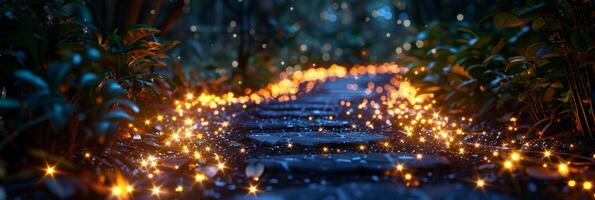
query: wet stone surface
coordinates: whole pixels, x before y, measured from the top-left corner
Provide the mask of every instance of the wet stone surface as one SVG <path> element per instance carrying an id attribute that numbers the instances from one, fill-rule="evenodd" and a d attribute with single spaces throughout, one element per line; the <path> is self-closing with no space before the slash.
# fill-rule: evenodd
<path id="1" fill-rule="evenodd" d="M 337 115 L 340 113 L 338 111 L 334 111 L 314 110 L 293 110 L 287 111 L 265 110 L 261 110 L 256 112 L 256 115 L 263 117 L 279 118 L 280 117 L 311 117 L 332 116 Z"/>
<path id="2" fill-rule="evenodd" d="M 452 157 L 447 152 L 432 148 L 434 144 L 409 142 L 402 130 L 365 126 L 366 120 L 357 118 L 356 111 L 369 116 L 373 109 L 353 110 L 340 104 L 343 99 L 357 105 L 364 98 L 378 96 L 375 92 L 365 92 L 371 81 L 377 86 L 387 82 L 386 77 L 378 76 L 354 79 L 339 79 L 317 86 L 312 92 L 299 96 L 295 101 L 263 103 L 259 105 L 247 105 L 245 109 L 233 110 L 234 117 L 221 116 L 229 129 L 218 133 L 225 141 L 211 140 L 210 149 L 221 151 L 223 170 L 218 169 L 217 163 L 206 162 L 204 158 L 211 155 L 207 149 L 201 150 L 203 157 L 199 159 L 178 154 L 173 150 L 160 154 L 159 166 L 163 169 L 178 169 L 171 171 L 164 170 L 152 180 L 169 188 L 166 199 L 175 199 L 173 188 L 183 184 L 185 193 L 180 199 L 349 199 L 510 199 L 506 190 L 499 190 L 494 187 L 477 188 L 473 182 L 478 170 L 462 165 L 461 157 Z M 126 148 L 111 153 L 119 157 L 130 157 L 133 150 L 144 157 L 154 152 L 146 152 L 136 146 L 125 146 Z M 140 163 L 116 162 L 117 168 L 126 173 L 136 176 L 146 176 L 134 168 Z M 163 144 L 153 142 L 158 135 L 143 135 L 141 139 L 132 138 L 134 144 L 143 142 L 152 147 Z M 543 171 L 527 168 L 529 175 L 552 179 L 556 177 L 545 176 Z M 207 177 L 200 185 L 192 175 L 200 171 Z M 488 181 L 494 177 L 484 177 L 488 186 L 497 183 Z M 257 186 L 257 192 L 252 193 L 247 189 L 251 186 Z M 155 196 L 146 193 L 147 199 Z M 354 114 L 346 115 L 347 109 Z M 402 171 L 396 168 L 402 164 Z M 211 120 L 213 125 L 218 120 Z"/>
<path id="3" fill-rule="evenodd" d="M 277 132 L 273 133 L 254 133 L 247 136 L 252 139 L 260 142 L 264 142 L 270 144 L 285 144 L 289 143 L 294 144 L 298 144 L 310 146 L 324 144 L 336 144 L 359 143 L 364 143 L 380 141 L 388 139 L 387 137 L 379 134 L 357 132 L 351 133 L 327 132 L 320 133 L 319 132 Z"/>
<path id="4" fill-rule="evenodd" d="M 237 126 L 241 128 L 250 129 L 272 129 L 295 128 L 309 128 L 328 127 L 333 128 L 348 127 L 350 124 L 350 122 L 345 120 L 337 120 L 315 119 L 311 120 L 305 119 L 298 119 L 294 118 L 286 119 L 281 119 L 274 118 L 270 119 L 260 119 L 243 122 L 237 122 Z"/>
<path id="5" fill-rule="evenodd" d="M 307 186 L 286 188 L 270 192 L 264 192 L 258 195 L 258 197 L 252 196 L 236 196 L 235 199 L 256 199 L 265 200 L 282 199 L 295 200 L 318 199 L 332 200 L 345 199 L 411 199 L 420 200 L 443 199 L 449 199 L 456 200 L 460 199 L 477 200 L 499 200 L 514 199 L 507 196 L 475 189 L 459 184 L 450 184 L 428 185 L 417 188 L 410 188 L 400 185 L 388 183 L 349 182 L 339 185 L 330 185 L 312 184 Z"/>
<path id="6" fill-rule="evenodd" d="M 289 110 L 298 111 L 311 110 L 315 110 L 328 111 L 337 110 L 341 108 L 339 105 L 333 104 L 327 104 L 305 103 L 293 102 L 289 102 L 287 103 L 278 103 L 263 105 L 259 107 L 263 109 L 264 110 Z"/>
<path id="7" fill-rule="evenodd" d="M 249 163 L 260 163 L 264 164 L 266 168 L 275 168 L 282 169 L 287 171 L 296 170 L 323 171 L 337 171 L 358 170 L 362 169 L 367 170 L 394 170 L 397 164 L 401 164 L 407 168 L 424 169 L 431 168 L 444 167 L 449 165 L 450 161 L 444 157 L 427 155 L 418 160 L 415 155 L 411 154 L 383 153 L 343 153 L 341 154 L 316 154 L 290 155 L 272 156 L 248 160 Z"/>

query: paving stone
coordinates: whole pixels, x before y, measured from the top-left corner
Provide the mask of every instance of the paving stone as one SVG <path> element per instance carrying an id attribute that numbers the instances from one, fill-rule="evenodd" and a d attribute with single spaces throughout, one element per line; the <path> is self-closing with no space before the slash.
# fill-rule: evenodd
<path id="1" fill-rule="evenodd" d="M 298 111 L 305 110 L 320 110 L 329 111 L 338 110 L 342 108 L 337 104 L 325 104 L 305 103 L 295 102 L 291 102 L 277 103 L 259 106 L 263 109 L 268 110 L 300 110 Z"/>
<path id="2" fill-rule="evenodd" d="M 319 133 L 321 132 L 278 132 L 274 133 L 254 133 L 248 136 L 250 138 L 254 140 L 271 144 L 284 144 L 289 142 L 291 143 L 305 145 L 310 146 L 324 144 L 337 144 L 360 143 L 365 143 L 386 140 L 387 138 L 386 136 L 378 134 L 358 132 L 351 133 L 329 132 Z"/>
<path id="3" fill-rule="evenodd" d="M 332 95 L 334 96 L 325 95 L 319 94 L 321 95 L 313 96 L 309 96 L 300 98 L 294 102 L 309 104 L 307 103 L 320 104 L 332 104 L 339 105 L 339 104 L 341 100 L 345 100 L 348 98 L 344 98 L 340 95 Z"/>
<path id="4" fill-rule="evenodd" d="M 334 128 L 347 127 L 351 124 L 349 121 L 339 120 L 335 120 L 315 119 L 311 120 L 300 118 L 293 118 L 285 119 L 271 118 L 269 119 L 263 119 L 251 120 L 237 123 L 236 125 L 241 128 L 252 129 L 271 129 L 294 128 L 316 128 L 320 127 L 327 128 Z"/>
<path id="5" fill-rule="evenodd" d="M 478 190 L 472 187 L 459 184 L 453 184 L 423 185 L 417 188 L 405 187 L 405 186 L 392 183 L 375 183 L 353 182 L 350 182 L 339 185 L 333 185 L 311 184 L 307 186 L 294 187 L 277 190 L 270 192 L 263 192 L 258 194 L 258 196 L 236 196 L 235 199 L 248 199 L 271 200 L 283 199 L 288 200 L 304 200 L 315 199 L 336 200 L 343 199 L 348 200 L 371 199 L 379 200 L 390 199 L 410 199 L 421 200 L 442 199 L 493 200 L 507 200 L 513 198 L 488 191 Z"/>
<path id="6" fill-rule="evenodd" d="M 299 110 L 289 111 L 284 111 L 266 110 L 262 110 L 256 112 L 257 115 L 263 117 L 307 117 L 311 116 L 313 117 L 328 116 L 332 116 L 337 115 L 340 113 L 337 111 L 333 111 L 315 110 L 303 111 Z"/>
<path id="7" fill-rule="evenodd" d="M 391 170 L 395 169 L 396 164 L 402 164 L 407 168 L 422 169 L 429 168 L 442 167 L 450 165 L 450 161 L 444 157 L 440 156 L 424 155 L 422 159 L 416 159 L 415 154 L 395 153 L 344 153 L 342 154 L 304 154 L 292 155 L 270 156 L 266 157 L 249 159 L 248 163 L 260 162 L 268 168 L 279 168 L 288 171 L 294 170 L 315 171 L 344 171 L 364 169 L 367 170 Z"/>

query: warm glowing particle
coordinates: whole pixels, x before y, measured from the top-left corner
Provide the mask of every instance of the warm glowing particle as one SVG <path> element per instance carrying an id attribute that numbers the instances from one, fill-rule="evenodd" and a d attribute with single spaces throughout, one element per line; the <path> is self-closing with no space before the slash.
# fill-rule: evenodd
<path id="1" fill-rule="evenodd" d="M 516 152 L 513 152 L 511 155 L 511 160 L 514 161 L 519 161 L 521 158 L 520 154 Z"/>
<path id="2" fill-rule="evenodd" d="M 204 182 L 202 181 L 206 180 L 206 176 L 204 174 L 200 173 L 199 173 L 194 176 L 196 177 L 194 177 L 196 182 Z"/>
<path id="3" fill-rule="evenodd" d="M 421 154 L 417 154 L 416 157 L 418 160 L 423 158 L 423 155 Z"/>
<path id="4" fill-rule="evenodd" d="M 410 180 L 412 177 L 412 175 L 408 173 L 405 175 L 405 179 L 408 180 Z"/>
<path id="5" fill-rule="evenodd" d="M 568 175 L 569 171 L 569 168 L 567 164 L 563 163 L 562 163 L 558 165 L 558 171 L 560 175 L 564 176 Z"/>
<path id="6" fill-rule="evenodd" d="M 226 166 L 224 165 L 226 164 L 221 162 L 217 164 L 217 168 L 220 170 L 223 170 Z"/>
<path id="7" fill-rule="evenodd" d="M 485 186 L 485 181 L 482 179 L 478 179 L 476 182 L 476 186 L 482 188 Z"/>
<path id="8" fill-rule="evenodd" d="M 547 150 L 545 150 L 543 154 L 544 154 L 544 157 L 549 158 L 551 156 L 551 152 Z"/>
<path id="9" fill-rule="evenodd" d="M 186 93 L 186 97 L 188 100 L 192 100 L 194 97 L 194 95 L 192 93 L 188 93 L 187 95 Z"/>
<path id="10" fill-rule="evenodd" d="M 248 189 L 250 194 L 255 194 L 259 191 L 258 190 L 257 186 L 253 185 L 250 185 Z"/>
<path id="11" fill-rule="evenodd" d="M 53 177 L 56 172 L 55 166 L 48 166 L 50 165 L 46 166 L 45 173 L 46 176 L 50 176 Z"/>
<path id="12" fill-rule="evenodd" d="M 575 180 L 572 180 L 568 181 L 568 186 L 571 187 L 575 187 L 576 185 L 576 181 Z"/>
<path id="13" fill-rule="evenodd" d="M 153 188 L 151 190 L 151 194 L 155 196 L 159 196 L 162 192 L 160 187 L 158 186 L 153 186 Z"/>
<path id="14" fill-rule="evenodd" d="M 402 171 L 404 168 L 405 167 L 401 164 L 398 164 L 396 167 L 396 168 L 398 171 Z"/>
<path id="15" fill-rule="evenodd" d="M 120 187 L 116 186 L 115 186 L 113 187 L 112 188 L 112 195 L 115 196 L 121 196 L 123 193 L 122 189 Z"/>
<path id="16" fill-rule="evenodd" d="M 131 185 L 127 185 L 126 188 L 126 192 L 130 193 L 134 191 L 134 187 Z"/>
<path id="17" fill-rule="evenodd" d="M 503 163 L 504 168 L 508 169 L 512 169 L 513 167 L 513 163 L 511 161 L 507 160 Z"/>
<path id="18" fill-rule="evenodd" d="M 176 192 L 183 192 L 183 187 L 180 185 L 178 185 L 175 189 Z"/>
<path id="19" fill-rule="evenodd" d="M 586 190 L 591 190 L 592 188 L 592 183 L 589 181 L 585 181 L 583 184 L 583 189 Z"/>

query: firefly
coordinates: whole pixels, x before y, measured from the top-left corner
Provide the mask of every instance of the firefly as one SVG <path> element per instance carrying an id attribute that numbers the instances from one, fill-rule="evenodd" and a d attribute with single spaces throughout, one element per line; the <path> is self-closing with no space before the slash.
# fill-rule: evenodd
<path id="1" fill-rule="evenodd" d="M 217 168 L 220 170 L 222 170 L 226 167 L 224 163 L 221 162 L 217 164 Z"/>
<path id="2" fill-rule="evenodd" d="M 519 161 L 521 158 L 520 154 L 516 152 L 513 152 L 511 155 L 512 162 L 513 161 Z"/>
<path id="3" fill-rule="evenodd" d="M 551 156 L 551 152 L 547 150 L 545 150 L 543 154 L 544 154 L 544 157 L 549 158 Z"/>
<path id="4" fill-rule="evenodd" d="M 569 168 L 567 164 L 563 163 L 561 163 L 560 165 L 559 163 L 558 169 L 558 173 L 559 171 L 560 175 L 564 176 L 568 175 L 569 171 Z"/>
<path id="5" fill-rule="evenodd" d="M 111 189 L 111 194 L 112 196 L 120 198 L 123 197 L 129 193 L 131 193 L 134 191 L 134 187 L 131 185 L 114 185 Z"/>
<path id="6" fill-rule="evenodd" d="M 257 186 L 253 185 L 250 185 L 248 189 L 250 194 L 251 194 L 255 195 L 258 191 L 258 190 Z"/>
<path id="7" fill-rule="evenodd" d="M 56 166 L 48 166 L 50 165 L 46 166 L 45 171 L 45 176 L 55 177 L 54 176 L 54 175 L 56 172 Z"/>
<path id="8" fill-rule="evenodd" d="M 503 163 L 504 168 L 508 169 L 512 169 L 513 167 L 513 163 L 511 161 L 507 160 Z"/>
<path id="9" fill-rule="evenodd" d="M 417 154 L 416 157 L 418 160 L 422 159 L 423 157 L 423 155 L 421 154 Z"/>
<path id="10" fill-rule="evenodd" d="M 196 182 L 204 182 L 202 181 L 206 180 L 206 176 L 203 174 L 199 173 L 194 176 L 196 177 L 194 177 Z"/>
<path id="11" fill-rule="evenodd" d="M 410 180 L 412 177 L 412 175 L 408 173 L 405 175 L 405 179 L 408 180 Z"/>
<path id="12" fill-rule="evenodd" d="M 583 189 L 586 190 L 590 190 L 592 187 L 592 183 L 589 181 L 585 181 L 583 184 Z"/>
<path id="13" fill-rule="evenodd" d="M 576 185 L 576 181 L 575 180 L 572 180 L 568 181 L 568 186 L 571 187 L 575 187 Z"/>
<path id="14" fill-rule="evenodd" d="M 483 188 L 485 185 L 485 181 L 482 179 L 478 179 L 476 182 L 476 186 L 480 188 Z"/>
<path id="15" fill-rule="evenodd" d="M 404 168 L 402 164 L 398 164 L 396 167 L 396 168 L 398 171 L 402 171 Z"/>
<path id="16" fill-rule="evenodd" d="M 116 186 L 115 185 L 112 189 L 112 195 L 117 197 L 121 196 L 123 192 L 120 187 Z"/>
<path id="17" fill-rule="evenodd" d="M 153 186 L 153 188 L 151 190 L 151 194 L 154 196 L 158 196 L 163 192 L 159 186 Z"/>
<path id="18" fill-rule="evenodd" d="M 191 93 L 187 93 L 189 94 L 186 94 L 186 98 L 189 100 L 193 99 L 194 97 L 195 96 Z"/>

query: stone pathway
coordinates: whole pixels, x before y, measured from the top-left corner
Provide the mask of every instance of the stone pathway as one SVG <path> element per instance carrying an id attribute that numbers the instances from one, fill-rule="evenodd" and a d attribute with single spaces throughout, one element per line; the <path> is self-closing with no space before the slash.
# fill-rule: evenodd
<path id="1" fill-rule="evenodd" d="M 438 154 L 417 154 L 405 151 L 406 148 L 392 147 L 388 150 L 381 148 L 390 143 L 389 136 L 381 131 L 363 128 L 361 121 L 345 114 L 346 110 L 338 104 L 343 100 L 355 102 L 367 98 L 373 98 L 375 94 L 363 90 L 371 80 L 377 84 L 388 81 L 389 77 L 381 76 L 367 76 L 354 79 L 342 79 L 328 82 L 294 101 L 265 104 L 250 109 L 245 116 L 237 118 L 232 124 L 247 138 L 243 143 L 253 149 L 245 161 L 247 165 L 247 175 L 263 173 L 259 177 L 258 186 L 260 190 L 256 196 L 244 193 L 233 195 L 233 199 L 509 199 L 510 197 L 483 190 L 479 190 L 468 184 L 446 181 L 456 176 L 449 172 L 452 162 L 445 157 Z M 356 84 L 358 89 L 352 89 L 348 89 L 348 84 Z M 436 183 L 432 183 L 432 179 L 441 179 Z"/>

